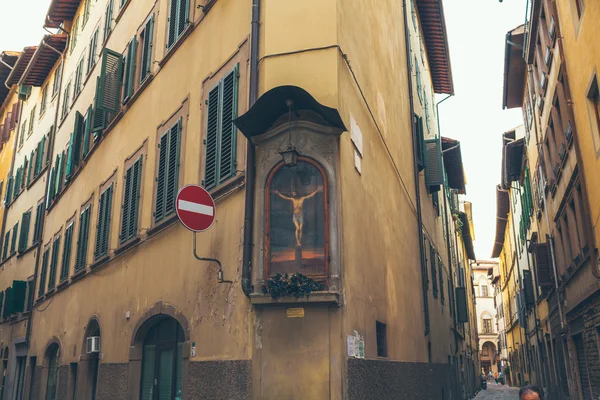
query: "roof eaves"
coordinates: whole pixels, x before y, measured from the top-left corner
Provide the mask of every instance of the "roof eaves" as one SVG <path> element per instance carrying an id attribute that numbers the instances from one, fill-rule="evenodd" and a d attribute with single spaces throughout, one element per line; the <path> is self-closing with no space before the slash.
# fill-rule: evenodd
<path id="1" fill-rule="evenodd" d="M 53 34 L 45 36 L 36 50 L 29 63 L 19 82 L 21 84 L 35 86 L 39 87 L 44 83 L 50 72 L 57 61 L 62 55 L 66 47 L 68 36 L 65 34 Z"/>
<path id="2" fill-rule="evenodd" d="M 458 190 L 458 194 L 466 194 L 465 179 L 464 168 L 462 158 L 462 154 L 459 141 L 449 138 L 441 137 L 443 155 L 444 167 L 446 171 L 449 188 Z"/>
<path id="3" fill-rule="evenodd" d="M 20 55 L 13 68 L 6 80 L 6 83 L 9 87 L 19 82 L 38 46 L 31 46 L 29 47 L 25 47 Z"/>
<path id="4" fill-rule="evenodd" d="M 492 253 L 492 258 L 498 258 L 501 252 L 504 244 L 505 232 L 508 218 L 510 203 L 508 192 L 499 185 L 496 188 L 496 200 L 497 204 L 496 211 L 496 225 L 495 240 Z"/>

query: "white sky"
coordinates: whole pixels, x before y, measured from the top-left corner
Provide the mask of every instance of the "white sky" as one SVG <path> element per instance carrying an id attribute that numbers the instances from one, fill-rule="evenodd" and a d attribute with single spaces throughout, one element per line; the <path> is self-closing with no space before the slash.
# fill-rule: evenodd
<path id="1" fill-rule="evenodd" d="M 475 252 L 478 259 L 489 259 L 494 241 L 496 206 L 495 187 L 500 181 L 501 145 L 501 133 L 523 123 L 521 109 L 502 110 L 502 98 L 504 67 L 504 44 L 506 32 L 523 23 L 525 15 L 525 0 L 505 0 L 501 3 L 497 0 L 444 0 L 444 9 L 448 33 L 455 92 L 455 96 L 439 105 L 441 135 L 460 140 L 467 183 L 467 194 L 464 199 L 473 202 L 475 237 Z M 438 101 L 446 96 L 436 96 Z"/>
<path id="2" fill-rule="evenodd" d="M 502 110 L 502 95 L 504 60 L 504 41 L 506 32 L 524 22 L 525 0 L 505 0 L 501 3 L 497 0 L 445 0 L 444 4 L 456 95 L 440 105 L 441 134 L 461 141 L 464 166 L 467 177 L 467 200 L 472 201 L 473 205 L 476 240 L 474 245 L 478 259 L 490 258 L 495 232 L 495 185 L 500 181 L 501 133 L 522 123 L 521 110 Z M 45 32 L 42 27 L 50 0 L 0 0 L 0 50 L 20 50 L 26 46 L 38 45 Z"/>

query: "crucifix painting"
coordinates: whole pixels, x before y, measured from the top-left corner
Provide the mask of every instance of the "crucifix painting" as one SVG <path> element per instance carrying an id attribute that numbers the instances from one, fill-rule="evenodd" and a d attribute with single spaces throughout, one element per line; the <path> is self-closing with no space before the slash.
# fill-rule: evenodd
<path id="1" fill-rule="evenodd" d="M 272 173 L 268 182 L 268 194 L 267 211 L 268 215 L 269 275 L 299 272 L 309 276 L 326 276 L 326 189 L 324 183 L 322 170 L 311 160 L 302 158 L 294 165 L 283 165 L 279 167 Z"/>

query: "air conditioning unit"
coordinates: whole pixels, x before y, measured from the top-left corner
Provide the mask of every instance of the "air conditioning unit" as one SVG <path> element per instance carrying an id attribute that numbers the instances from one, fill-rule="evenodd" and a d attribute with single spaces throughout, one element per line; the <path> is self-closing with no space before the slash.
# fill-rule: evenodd
<path id="1" fill-rule="evenodd" d="M 88 337 L 87 340 L 87 353 L 99 353 L 100 351 L 100 337 L 96 336 L 92 336 L 94 337 Z"/>

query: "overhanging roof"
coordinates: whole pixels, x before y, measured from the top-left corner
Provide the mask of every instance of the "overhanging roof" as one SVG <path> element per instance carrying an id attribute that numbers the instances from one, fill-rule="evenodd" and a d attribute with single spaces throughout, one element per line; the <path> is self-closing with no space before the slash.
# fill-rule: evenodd
<path id="1" fill-rule="evenodd" d="M 49 28 L 58 28 L 62 22 L 69 21 L 73 19 L 80 4 L 82 0 L 52 0 L 47 13 L 46 18 L 45 26 Z"/>
<path id="2" fill-rule="evenodd" d="M 12 70 L 6 80 L 6 83 L 9 87 L 19 82 L 38 46 L 32 46 L 30 47 L 25 47 L 21 53 Z"/>
<path id="3" fill-rule="evenodd" d="M 469 220 L 467 214 L 463 212 L 459 212 L 459 217 L 461 221 L 462 227 L 462 236 L 465 246 L 468 258 L 471 260 L 476 260 L 474 251 L 473 240 L 471 232 Z"/>
<path id="4" fill-rule="evenodd" d="M 492 253 L 492 258 L 498 258 L 501 252 L 504 244 L 505 232 L 508 219 L 508 215 L 510 208 L 510 201 L 508 192 L 504 190 L 498 185 L 496 188 L 496 200 L 497 204 L 496 211 L 496 225 L 495 240 Z"/>
<path id="5" fill-rule="evenodd" d="M 6 51 L 1 53 L 0 54 L 0 107 L 1 107 L 9 93 L 9 90 L 4 84 L 10 73 L 12 68 L 16 62 L 18 58 L 20 53 L 16 52 Z"/>
<path id="6" fill-rule="evenodd" d="M 465 179 L 461 150 L 459 141 L 450 138 L 442 137 L 441 140 L 443 155 L 444 165 L 447 176 L 448 184 L 450 188 L 458 190 L 458 193 L 462 194 L 466 194 Z"/>
<path id="7" fill-rule="evenodd" d="M 454 91 L 449 52 L 447 35 L 442 0 L 417 0 L 417 5 L 423 32 L 428 59 L 435 93 L 454 94 Z"/>
<path id="8" fill-rule="evenodd" d="M 524 33 L 524 26 L 522 25 L 506 33 L 505 50 L 504 81 L 503 92 L 503 109 L 508 109 L 522 107 L 523 103 L 525 83 L 526 79 L 526 63 L 523 57 Z"/>
<path id="9" fill-rule="evenodd" d="M 263 94 L 247 112 L 243 115 L 234 120 L 234 123 L 241 132 L 248 138 L 262 134 L 268 131 L 283 116 L 288 114 L 291 108 L 292 114 L 292 118 L 295 118 L 296 113 L 300 111 L 311 111 L 318 115 L 324 124 L 338 128 L 344 131 L 347 130 L 337 110 L 320 104 L 314 97 L 305 90 L 296 86 L 280 86 L 272 89 Z"/>
<path id="10" fill-rule="evenodd" d="M 53 34 L 51 35 L 46 35 L 40 44 L 32 57 L 30 62 L 24 73 L 20 82 L 21 84 L 35 86 L 39 87 L 43 84 L 62 53 L 66 47 L 68 35 L 64 34 Z"/>

